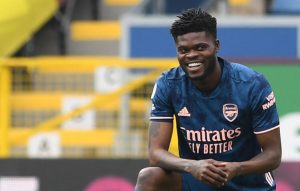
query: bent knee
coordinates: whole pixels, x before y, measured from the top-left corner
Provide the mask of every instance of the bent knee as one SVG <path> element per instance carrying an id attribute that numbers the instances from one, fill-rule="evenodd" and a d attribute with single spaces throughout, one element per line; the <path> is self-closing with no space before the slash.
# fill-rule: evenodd
<path id="1" fill-rule="evenodd" d="M 166 176 L 166 172 L 162 169 L 158 167 L 146 167 L 141 170 L 138 175 L 138 182 L 141 183 L 150 182 L 148 183 L 155 182 L 162 180 Z"/>
<path id="2" fill-rule="evenodd" d="M 160 190 L 158 189 L 153 189 L 155 188 L 170 187 L 174 182 L 181 183 L 181 177 L 178 173 L 174 173 L 168 172 L 159 167 L 148 167 L 143 169 L 139 172 L 137 181 L 136 188 L 140 188 L 135 190 Z M 177 190 L 175 189 L 170 189 L 173 190 Z"/>

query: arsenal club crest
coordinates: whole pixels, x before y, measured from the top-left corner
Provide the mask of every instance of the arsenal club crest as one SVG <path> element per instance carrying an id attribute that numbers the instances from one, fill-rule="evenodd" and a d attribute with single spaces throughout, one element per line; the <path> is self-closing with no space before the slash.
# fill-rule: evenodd
<path id="1" fill-rule="evenodd" d="M 230 122 L 234 121 L 238 115 L 238 108 L 236 104 L 232 104 L 228 103 L 230 104 L 224 104 L 223 107 L 223 114 L 226 119 Z"/>

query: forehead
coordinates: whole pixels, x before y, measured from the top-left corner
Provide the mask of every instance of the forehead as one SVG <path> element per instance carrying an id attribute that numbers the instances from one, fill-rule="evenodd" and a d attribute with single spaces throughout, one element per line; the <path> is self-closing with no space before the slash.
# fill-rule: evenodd
<path id="1" fill-rule="evenodd" d="M 200 32 L 193 32 L 187 33 L 183 35 L 177 36 L 176 43 L 178 45 L 185 45 L 190 44 L 207 43 L 211 43 L 215 41 L 214 37 L 208 33 L 204 31 Z"/>

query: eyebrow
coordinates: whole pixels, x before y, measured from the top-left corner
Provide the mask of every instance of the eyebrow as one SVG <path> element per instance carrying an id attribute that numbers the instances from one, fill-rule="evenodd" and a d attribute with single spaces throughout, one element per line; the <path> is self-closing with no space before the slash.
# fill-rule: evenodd
<path id="1" fill-rule="evenodd" d="M 210 44 L 205 42 L 202 42 L 192 45 L 193 49 L 195 47 L 197 47 L 201 45 L 208 45 Z M 178 48 L 176 49 L 182 48 L 186 48 L 188 47 L 184 45 L 180 45 L 176 47 Z"/>

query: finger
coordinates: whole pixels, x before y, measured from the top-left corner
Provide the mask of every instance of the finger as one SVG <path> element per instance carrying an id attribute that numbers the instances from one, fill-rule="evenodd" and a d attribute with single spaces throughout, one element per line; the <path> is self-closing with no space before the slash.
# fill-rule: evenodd
<path id="1" fill-rule="evenodd" d="M 211 183 L 219 185 L 219 186 L 224 184 L 227 180 L 228 175 L 223 171 L 213 166 L 209 166 L 211 167 L 208 167 L 206 171 L 203 172 L 204 178 Z"/>
<path id="2" fill-rule="evenodd" d="M 218 180 L 220 179 L 215 179 L 214 177 L 210 175 L 205 175 L 207 176 L 202 177 L 202 181 L 209 185 L 216 187 L 220 187 L 224 185 L 226 183 L 223 181 Z"/>
<path id="3" fill-rule="evenodd" d="M 228 163 L 229 162 L 225 162 L 215 161 L 213 164 L 217 167 L 225 167 Z"/>
<path id="4" fill-rule="evenodd" d="M 228 175 L 226 172 L 224 167 L 223 166 L 220 168 L 221 167 L 217 167 L 213 165 L 214 166 L 208 166 L 208 169 L 214 173 L 214 174 L 219 175 L 217 176 L 224 178 L 222 179 L 227 179 Z"/>

